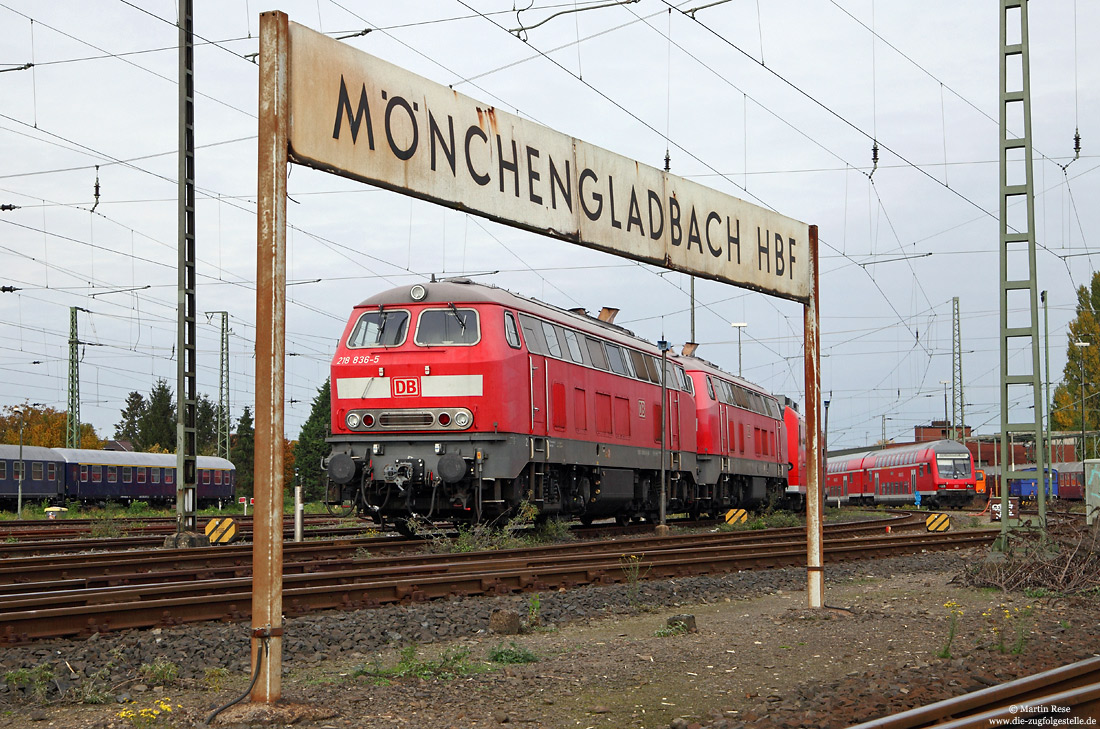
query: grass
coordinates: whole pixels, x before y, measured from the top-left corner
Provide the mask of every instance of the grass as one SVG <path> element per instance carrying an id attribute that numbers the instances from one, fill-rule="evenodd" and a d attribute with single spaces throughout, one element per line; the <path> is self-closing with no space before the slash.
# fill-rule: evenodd
<path id="1" fill-rule="evenodd" d="M 138 671 L 139 675 L 145 680 L 157 685 L 169 685 L 174 683 L 179 677 L 180 671 L 178 665 L 162 657 L 157 657 L 152 664 L 142 664 Z"/>
<path id="2" fill-rule="evenodd" d="M 23 668 L 8 672 L 4 674 L 4 682 L 13 688 L 24 687 L 32 697 L 38 701 L 44 701 L 55 678 L 53 668 L 47 664 L 41 664 L 33 668 Z"/>
<path id="3" fill-rule="evenodd" d="M 688 631 L 687 625 L 682 622 L 677 622 L 673 624 L 665 626 L 656 630 L 653 634 L 657 637 L 669 637 L 686 634 Z"/>
<path id="4" fill-rule="evenodd" d="M 412 678 L 427 680 L 448 680 L 464 676 L 475 672 L 475 666 L 469 659 L 470 650 L 463 648 L 454 648 L 444 651 L 437 660 L 420 659 L 417 655 L 417 646 L 411 645 L 401 649 L 399 662 L 392 667 L 387 668 L 377 664 L 372 667 L 361 666 L 352 672 L 352 677 L 367 676 L 374 678 L 381 685 L 387 685 L 395 679 Z"/>
<path id="5" fill-rule="evenodd" d="M 488 656 L 490 662 L 505 664 L 523 664 L 536 662 L 540 659 L 537 655 L 525 647 L 518 645 L 513 640 L 507 648 L 502 643 L 490 650 Z"/>

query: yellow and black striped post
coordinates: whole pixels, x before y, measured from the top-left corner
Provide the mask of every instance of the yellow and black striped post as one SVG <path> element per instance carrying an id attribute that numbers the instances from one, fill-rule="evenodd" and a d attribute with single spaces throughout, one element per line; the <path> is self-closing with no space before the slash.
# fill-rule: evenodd
<path id="1" fill-rule="evenodd" d="M 932 513 L 926 519 L 926 527 L 928 532 L 944 532 L 949 530 L 951 525 L 949 515 L 941 513 Z"/>
<path id="2" fill-rule="evenodd" d="M 724 516 L 725 522 L 731 524 L 742 523 L 746 523 L 748 514 L 747 510 L 743 509 L 730 509 Z"/>
<path id="3" fill-rule="evenodd" d="M 239 535 L 235 521 L 230 518 L 216 518 L 210 520 L 205 527 L 205 532 L 211 544 L 227 544 L 236 541 Z"/>

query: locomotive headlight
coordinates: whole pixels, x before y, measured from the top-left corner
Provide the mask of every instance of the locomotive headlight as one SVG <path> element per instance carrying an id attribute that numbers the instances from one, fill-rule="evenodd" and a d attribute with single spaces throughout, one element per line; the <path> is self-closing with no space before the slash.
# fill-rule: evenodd
<path id="1" fill-rule="evenodd" d="M 360 422 L 360 416 L 355 413 L 349 413 L 346 418 L 346 423 L 349 429 L 355 429 L 359 426 Z"/>
<path id="2" fill-rule="evenodd" d="M 454 425 L 460 428 L 465 428 L 470 424 L 471 418 L 470 414 L 464 411 L 460 411 L 454 414 Z"/>
<path id="3" fill-rule="evenodd" d="M 415 284 L 410 290 L 410 296 L 415 301 L 422 301 L 426 296 L 426 288 L 420 284 Z"/>

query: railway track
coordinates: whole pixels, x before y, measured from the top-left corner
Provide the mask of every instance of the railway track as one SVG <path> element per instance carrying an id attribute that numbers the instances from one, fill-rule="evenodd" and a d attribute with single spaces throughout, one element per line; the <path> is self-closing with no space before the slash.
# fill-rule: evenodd
<path id="1" fill-rule="evenodd" d="M 744 570 L 805 565 L 806 553 L 804 536 L 743 532 L 627 538 L 610 542 L 592 542 L 483 553 L 399 555 L 368 559 L 349 557 L 288 563 L 283 588 L 284 610 L 290 615 L 331 608 L 353 609 L 386 604 L 473 595 L 547 590 L 630 581 L 622 560 L 631 554 L 640 557 L 639 573 L 651 580 Z M 57 583 L 33 582 L 0 588 L 0 643 L 21 643 L 48 637 L 90 635 L 97 632 L 211 620 L 245 620 L 251 609 L 250 565 L 238 565 L 185 575 L 180 570 L 130 574 L 131 584 Z M 827 562 L 986 545 L 996 536 L 987 530 L 941 534 L 896 534 L 859 537 L 829 534 L 824 544 Z"/>
<path id="2" fill-rule="evenodd" d="M 992 726 L 1011 725 L 1014 719 L 1024 726 L 1067 725 L 1074 719 L 1095 719 L 1100 713 L 1100 658 L 1092 658 L 1069 665 L 886 717 L 859 724 L 849 729 L 923 729 L 930 726 L 939 729 L 987 729 Z"/>

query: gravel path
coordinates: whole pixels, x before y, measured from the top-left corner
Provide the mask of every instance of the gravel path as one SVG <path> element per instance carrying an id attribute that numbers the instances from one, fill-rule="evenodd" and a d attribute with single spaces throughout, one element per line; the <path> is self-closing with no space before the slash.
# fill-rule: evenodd
<path id="1" fill-rule="evenodd" d="M 1100 653 L 1100 604 L 1095 600 L 1040 599 L 955 587 L 950 579 L 980 554 L 971 550 L 832 565 L 826 569 L 827 603 L 844 609 L 816 611 L 805 610 L 805 570 L 787 569 L 586 588 L 542 594 L 469 599 L 291 618 L 285 622 L 283 697 L 290 706 L 275 725 L 315 727 L 561 727 L 841 727 Z M 245 691 L 249 670 L 247 625 L 205 625 L 104 635 L 81 641 L 52 641 L 0 650 L 0 727 L 63 727 L 196 726 L 209 711 Z M 356 669 L 393 669 L 405 646 L 415 646 L 417 665 L 463 654 L 476 671 L 453 679 L 356 675 Z M 539 618 L 539 629 L 516 636 L 499 636 L 487 631 L 491 612 L 500 608 Z M 219 716 L 217 726 L 271 726 L 260 709 L 245 702 Z M 489 663 L 489 652 L 514 645 L 539 659 L 531 663 Z M 659 635 L 669 615 L 693 613 L 699 632 Z M 952 610 L 960 613 L 950 659 L 936 657 L 946 642 Z M 153 718 L 120 714 L 155 710 L 160 699 L 173 709 Z M 1011 653 L 1016 640 L 1023 641 L 1020 655 Z"/>

